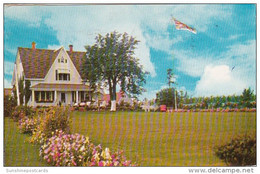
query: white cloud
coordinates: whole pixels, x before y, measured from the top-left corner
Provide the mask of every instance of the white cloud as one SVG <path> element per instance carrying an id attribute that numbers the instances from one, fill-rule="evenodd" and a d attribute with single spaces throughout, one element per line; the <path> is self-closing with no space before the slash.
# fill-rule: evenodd
<path id="1" fill-rule="evenodd" d="M 48 45 L 47 49 L 54 50 L 58 50 L 56 49 L 62 48 L 60 47 L 64 45 Z M 67 47 L 65 46 L 63 47 L 66 49 L 68 46 Z"/>
<path id="2" fill-rule="evenodd" d="M 178 71 L 180 71 L 192 77 L 199 77 L 203 74 L 204 68 L 207 65 L 212 63 L 212 60 L 214 63 L 214 59 L 212 57 L 208 57 L 204 52 L 204 55 L 195 55 L 195 53 L 189 50 L 176 50 L 172 52 L 174 62 L 175 66 L 177 64 L 178 66 L 176 67 Z M 172 59 L 172 57 L 169 58 Z"/>
<path id="3" fill-rule="evenodd" d="M 157 98 L 156 97 L 156 93 L 163 89 L 169 88 L 168 87 L 168 85 L 163 85 L 158 89 L 156 90 L 152 90 L 145 92 L 142 93 L 142 96 L 139 97 L 140 100 L 144 100 L 145 98 L 149 100 Z"/>
<path id="4" fill-rule="evenodd" d="M 44 8 L 42 8 L 34 6 L 15 6 L 5 5 L 4 8 L 4 16 L 7 17 L 14 19 L 15 19 L 26 22 L 31 26 L 37 27 L 40 26 L 40 21 L 41 23 L 42 16 L 44 13 Z"/>
<path id="5" fill-rule="evenodd" d="M 5 51 L 7 51 L 12 54 L 15 55 L 17 54 L 17 49 L 13 48 L 6 48 Z"/>
<path id="6" fill-rule="evenodd" d="M 240 35 L 232 35 L 228 37 L 228 40 L 235 40 L 242 36 L 242 34 L 238 34 Z"/>
<path id="7" fill-rule="evenodd" d="M 229 94 L 238 93 L 245 88 L 249 87 L 254 90 L 256 89 L 256 40 L 251 40 L 241 43 L 237 43 L 232 45 L 228 47 L 227 51 L 222 53 L 218 55 L 209 54 L 205 52 L 201 55 L 196 54 L 190 50 L 176 50 L 174 53 L 174 58 L 177 59 L 178 66 L 177 69 L 182 72 L 190 76 L 195 77 L 200 77 L 195 90 L 196 95 L 212 95 Z M 233 67 L 232 73 L 230 72 Z"/>
<path id="8" fill-rule="evenodd" d="M 14 66 L 14 62 L 12 62 L 4 61 L 4 74 L 9 75 L 13 75 Z"/>
<path id="9" fill-rule="evenodd" d="M 207 65 L 201 78 L 197 83 L 195 90 L 195 96 L 203 96 L 220 95 L 224 95 L 241 94 L 242 90 L 247 87 L 246 83 L 243 81 L 238 77 L 233 74 L 229 66 L 225 65 L 219 65 L 215 66 L 211 65 Z"/>
<path id="10" fill-rule="evenodd" d="M 6 79 L 4 79 L 4 88 L 11 88 L 12 86 L 10 82 L 11 81 L 9 81 Z"/>

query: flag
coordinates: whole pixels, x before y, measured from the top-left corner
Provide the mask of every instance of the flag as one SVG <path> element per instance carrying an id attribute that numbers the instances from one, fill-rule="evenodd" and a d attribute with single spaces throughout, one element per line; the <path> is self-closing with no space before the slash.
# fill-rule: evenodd
<path id="1" fill-rule="evenodd" d="M 196 29 L 193 28 L 188 26 L 188 25 L 185 24 L 179 21 L 174 18 L 173 19 L 175 23 L 175 26 L 177 30 L 187 30 L 195 34 L 197 33 Z"/>

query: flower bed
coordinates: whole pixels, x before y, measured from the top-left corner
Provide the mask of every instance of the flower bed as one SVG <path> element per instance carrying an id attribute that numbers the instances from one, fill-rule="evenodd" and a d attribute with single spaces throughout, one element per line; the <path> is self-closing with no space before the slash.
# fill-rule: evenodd
<path id="1" fill-rule="evenodd" d="M 41 146 L 40 155 L 46 161 L 50 164 L 54 166 L 135 166 L 135 164 L 132 164 L 131 161 L 127 161 L 124 156 L 122 152 L 111 153 L 108 148 L 102 149 L 101 145 L 96 146 L 88 140 L 89 138 L 79 134 L 67 134 L 60 130 L 56 130 L 56 131 L 52 137 L 48 139 L 46 143 Z"/>
<path id="2" fill-rule="evenodd" d="M 245 108 L 237 109 L 239 108 L 232 109 L 228 108 L 222 109 L 224 108 L 218 108 L 216 109 L 179 109 L 176 111 L 173 108 L 173 112 L 252 112 L 256 112 L 256 108 Z"/>
<path id="3" fill-rule="evenodd" d="M 18 127 L 21 133 L 32 134 L 30 141 L 31 143 L 40 144 L 41 146 L 40 150 L 40 154 L 47 163 L 54 166 L 136 166 L 136 164 L 130 161 L 125 158 L 122 151 L 118 152 L 112 152 L 107 148 L 103 149 L 101 145 L 96 146 L 88 140 L 89 138 L 79 134 L 70 134 L 70 125 L 71 121 L 70 112 L 68 108 L 56 107 L 45 109 L 38 109 L 32 112 L 28 112 L 22 108 L 18 108 L 17 112 L 12 113 L 16 116 L 12 117 L 19 120 Z M 29 113 L 29 117 L 25 114 Z M 28 111 L 31 111 L 29 107 Z M 34 115 L 30 114 L 34 112 Z"/>
<path id="4" fill-rule="evenodd" d="M 20 131 L 20 133 L 31 134 L 33 133 L 31 132 L 33 132 L 37 125 L 37 120 L 38 119 L 25 117 L 19 120 L 19 125 L 18 127 Z"/>

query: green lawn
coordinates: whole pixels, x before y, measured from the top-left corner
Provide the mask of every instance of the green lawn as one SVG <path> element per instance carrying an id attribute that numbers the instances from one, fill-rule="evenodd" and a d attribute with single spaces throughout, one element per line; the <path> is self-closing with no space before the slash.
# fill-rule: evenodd
<path id="1" fill-rule="evenodd" d="M 73 112 L 72 119 L 72 129 L 73 133 L 79 133 L 88 136 L 96 144 L 102 144 L 103 147 L 108 147 L 113 150 L 120 149 L 124 150 L 127 158 L 137 162 L 142 166 L 224 166 L 225 164 L 218 159 L 213 153 L 213 146 L 229 141 L 233 137 L 239 134 L 254 132 L 256 129 L 256 113 L 182 113 L 174 114 L 154 112 L 149 113 L 141 112 Z M 38 147 L 31 144 L 25 141 L 29 136 L 20 134 L 17 129 L 15 123 L 11 120 L 5 117 L 5 166 L 46 166 L 47 164 L 42 161 L 38 155 L 39 153 Z"/>
<path id="2" fill-rule="evenodd" d="M 28 142 L 28 140 L 30 136 L 29 135 L 21 134 L 19 132 L 18 125 L 17 127 L 17 122 L 13 122 L 13 120 L 9 118 L 5 118 L 4 121 L 4 166 L 50 166 L 42 160 L 39 155 L 39 146 L 34 145 Z"/>
<path id="3" fill-rule="evenodd" d="M 125 151 L 127 158 L 137 162 L 142 166 L 222 166 L 226 164 L 221 162 L 213 153 L 214 146 L 230 140 L 233 136 L 248 132 L 254 132 L 256 129 L 256 113 L 182 113 L 174 114 L 154 112 L 149 113 L 141 112 L 118 112 L 114 113 L 108 112 L 74 112 L 73 117 L 73 132 L 81 133 L 88 136 L 97 144 L 101 144 L 114 150 L 121 149 Z"/>

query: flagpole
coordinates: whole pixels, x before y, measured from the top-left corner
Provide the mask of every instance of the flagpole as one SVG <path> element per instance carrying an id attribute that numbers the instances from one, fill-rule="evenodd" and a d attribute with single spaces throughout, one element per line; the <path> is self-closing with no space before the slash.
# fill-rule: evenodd
<path id="1" fill-rule="evenodd" d="M 173 20 L 175 24 L 175 28 L 178 30 L 187 30 L 195 34 L 197 33 L 196 29 L 189 26 L 177 20 L 173 17 L 172 16 L 172 20 Z M 175 98 L 174 96 L 175 100 L 175 111 L 177 111 L 177 98 L 176 100 L 177 96 L 177 85 L 175 82 Z M 174 66 L 174 54 L 173 56 L 173 68 Z"/>
<path id="2" fill-rule="evenodd" d="M 175 109 L 176 113 L 178 109 L 177 106 L 177 89 L 175 85 L 175 89 L 174 92 L 175 90 L 174 99 L 175 103 L 174 101 L 175 105 Z M 175 76 L 174 69 L 174 50 L 172 54 L 173 54 L 173 73 Z M 172 17 L 173 20 L 176 20 L 174 19 L 176 18 Z M 174 84 L 176 85 L 176 81 Z"/>
<path id="3" fill-rule="evenodd" d="M 177 104 L 177 99 L 176 101 L 177 95 L 177 91 L 176 82 L 175 85 L 175 93 L 174 97 L 175 103 L 175 111 L 177 112 L 178 111 Z M 173 69 L 174 67 L 174 57 L 173 59 Z M 174 73 L 173 72 L 173 74 L 174 74 Z"/>

